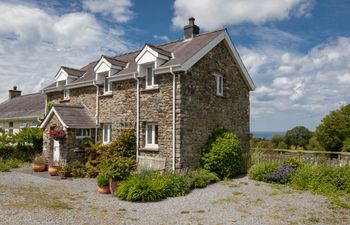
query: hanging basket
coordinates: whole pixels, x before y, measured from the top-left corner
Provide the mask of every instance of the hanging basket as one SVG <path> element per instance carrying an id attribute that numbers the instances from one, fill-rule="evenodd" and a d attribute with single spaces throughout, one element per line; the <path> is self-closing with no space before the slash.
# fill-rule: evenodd
<path id="1" fill-rule="evenodd" d="M 64 130 L 52 130 L 48 133 L 50 137 L 50 138 L 55 139 L 53 140 L 59 141 L 63 140 L 65 138 L 66 134 Z"/>

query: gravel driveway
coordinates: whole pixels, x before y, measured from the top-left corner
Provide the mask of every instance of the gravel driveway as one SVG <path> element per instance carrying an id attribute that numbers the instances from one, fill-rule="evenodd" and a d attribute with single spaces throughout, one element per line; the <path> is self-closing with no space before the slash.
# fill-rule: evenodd
<path id="1" fill-rule="evenodd" d="M 250 180 L 246 176 L 211 185 L 204 189 L 195 189 L 186 197 L 169 198 L 159 202 L 149 203 L 135 203 L 123 201 L 109 195 L 102 195 L 97 193 L 95 179 L 78 179 L 60 180 L 44 174 L 40 176 L 31 172 L 30 168 L 20 168 L 8 173 L 0 173 L 0 224 L 132 224 L 250 224 L 350 224 L 350 210 L 337 207 L 331 204 L 327 198 L 307 192 L 296 191 L 284 186 L 267 184 Z"/>

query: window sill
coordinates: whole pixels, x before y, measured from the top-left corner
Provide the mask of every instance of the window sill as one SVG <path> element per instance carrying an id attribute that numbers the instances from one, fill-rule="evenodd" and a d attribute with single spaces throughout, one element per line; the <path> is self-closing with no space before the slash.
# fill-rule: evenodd
<path id="1" fill-rule="evenodd" d="M 70 98 L 66 99 L 60 100 L 60 103 L 69 102 L 70 100 Z"/>
<path id="2" fill-rule="evenodd" d="M 221 98 L 225 98 L 223 94 L 222 95 L 218 94 L 216 94 L 216 96 Z"/>
<path id="3" fill-rule="evenodd" d="M 159 91 L 159 86 L 154 86 L 150 87 L 146 87 L 146 88 L 142 90 L 142 92 L 153 91 Z"/>
<path id="4" fill-rule="evenodd" d="M 141 148 L 140 147 L 140 151 L 154 152 L 158 152 L 159 150 L 159 148 L 157 147 L 147 147 L 149 146 Z"/>
<path id="5" fill-rule="evenodd" d="M 100 97 L 108 97 L 113 96 L 113 93 L 111 92 L 109 93 L 105 93 L 101 95 L 98 96 Z"/>

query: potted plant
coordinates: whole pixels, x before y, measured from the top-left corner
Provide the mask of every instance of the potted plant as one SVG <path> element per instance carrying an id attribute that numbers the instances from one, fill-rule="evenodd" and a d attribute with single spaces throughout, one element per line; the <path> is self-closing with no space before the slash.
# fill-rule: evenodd
<path id="1" fill-rule="evenodd" d="M 129 177 L 132 171 L 134 171 L 136 164 L 135 159 L 131 157 L 124 157 L 120 156 L 118 157 L 109 159 L 104 161 L 101 166 L 102 167 L 102 171 L 106 174 L 109 180 L 109 182 L 110 192 L 114 195 L 119 182 Z"/>
<path id="2" fill-rule="evenodd" d="M 61 141 L 66 135 L 65 131 L 63 130 L 50 130 L 48 134 L 49 134 L 50 137 L 57 141 Z"/>
<path id="3" fill-rule="evenodd" d="M 71 173 L 70 168 L 68 164 L 67 164 L 63 166 L 59 172 L 59 174 L 61 178 L 62 179 L 66 179 L 66 178 L 71 176 Z"/>
<path id="4" fill-rule="evenodd" d="M 44 157 L 40 155 L 37 155 L 33 160 L 32 167 L 34 172 L 41 172 L 45 171 L 46 165 L 46 161 Z"/>
<path id="5" fill-rule="evenodd" d="M 61 169 L 61 167 L 57 165 L 51 165 L 48 167 L 48 171 L 51 176 L 58 176 Z"/>
<path id="6" fill-rule="evenodd" d="M 98 192 L 102 194 L 109 194 L 111 193 L 109 187 L 109 180 L 107 175 L 102 173 L 103 174 L 100 174 L 97 178 Z"/>

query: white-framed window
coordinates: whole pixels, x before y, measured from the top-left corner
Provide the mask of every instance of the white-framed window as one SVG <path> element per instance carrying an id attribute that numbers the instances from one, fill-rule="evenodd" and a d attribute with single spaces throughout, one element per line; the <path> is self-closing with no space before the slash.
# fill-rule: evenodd
<path id="1" fill-rule="evenodd" d="M 108 76 L 106 76 L 104 80 L 104 93 L 111 93 L 112 91 L 112 82 L 108 80 Z"/>
<path id="2" fill-rule="evenodd" d="M 158 148 L 158 124 L 154 123 L 147 123 L 146 126 L 145 144 L 145 147 Z"/>
<path id="3" fill-rule="evenodd" d="M 111 131 L 112 125 L 108 123 L 104 123 L 106 124 L 103 124 L 103 143 L 106 144 L 110 142 L 111 140 Z"/>
<path id="4" fill-rule="evenodd" d="M 152 65 L 147 67 L 146 68 L 146 88 L 154 88 L 158 87 L 158 81 L 157 77 L 154 73 L 154 65 Z"/>
<path id="5" fill-rule="evenodd" d="M 216 95 L 221 96 L 223 96 L 223 81 L 224 83 L 223 76 L 218 74 L 217 74 L 215 75 L 216 77 Z"/>
<path id="6" fill-rule="evenodd" d="M 76 129 L 76 138 L 78 139 L 82 139 L 87 137 L 91 137 L 91 129 Z"/>
<path id="7" fill-rule="evenodd" d="M 70 98 L 70 94 L 69 89 L 64 89 L 64 100 L 68 100 Z"/>

